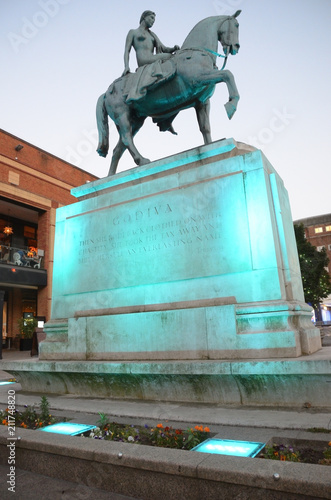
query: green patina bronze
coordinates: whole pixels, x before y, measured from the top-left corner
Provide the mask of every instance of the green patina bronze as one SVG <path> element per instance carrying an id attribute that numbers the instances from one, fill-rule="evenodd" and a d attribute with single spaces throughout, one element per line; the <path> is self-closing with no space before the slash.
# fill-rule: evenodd
<path id="1" fill-rule="evenodd" d="M 209 101 L 214 91 L 216 83 L 225 82 L 229 92 L 229 100 L 225 105 L 227 114 L 230 120 L 236 111 L 239 95 L 232 72 L 223 69 L 219 70 L 216 65 L 218 42 L 222 43 L 225 59 L 230 54 L 235 55 L 239 49 L 237 18 L 241 11 L 237 11 L 233 16 L 213 16 L 200 21 L 189 33 L 182 46 L 166 47 L 150 29 L 155 21 L 155 13 L 146 10 L 141 17 L 140 25 L 137 29 L 129 31 L 126 41 L 124 59 L 125 68 L 122 76 L 113 82 L 105 93 L 100 96 L 97 105 L 97 122 L 99 134 L 98 154 L 107 157 L 109 145 L 108 115 L 114 121 L 119 132 L 120 138 L 114 150 L 108 175 L 115 174 L 120 158 L 127 148 L 138 166 L 150 162 L 137 151 L 133 141 L 134 136 L 142 126 L 147 117 L 151 117 L 161 130 L 175 133 L 172 124 L 173 120 L 181 110 L 195 107 L 198 122 L 205 144 L 212 142 L 209 118 Z M 129 54 L 132 47 L 136 50 L 138 69 L 134 74 L 129 71 Z"/>

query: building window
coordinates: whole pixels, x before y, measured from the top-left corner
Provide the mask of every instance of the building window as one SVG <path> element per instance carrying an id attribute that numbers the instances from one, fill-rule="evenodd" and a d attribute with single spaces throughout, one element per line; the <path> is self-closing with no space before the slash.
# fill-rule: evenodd
<path id="1" fill-rule="evenodd" d="M 323 232 L 323 228 L 322 227 L 318 227 L 316 228 L 315 229 L 315 233 L 322 233 Z"/>
<path id="2" fill-rule="evenodd" d="M 331 251 L 331 244 L 328 245 L 328 250 Z"/>
<path id="3" fill-rule="evenodd" d="M 329 225 L 325 227 L 326 231 L 329 232 L 331 231 L 331 225 Z"/>
<path id="4" fill-rule="evenodd" d="M 33 227 L 25 225 L 24 228 L 24 233 L 25 245 L 29 247 L 37 247 L 37 231 L 35 227 Z"/>
<path id="5" fill-rule="evenodd" d="M 325 249 L 325 247 L 323 244 L 322 246 L 318 246 L 316 247 L 319 252 L 323 249 Z"/>

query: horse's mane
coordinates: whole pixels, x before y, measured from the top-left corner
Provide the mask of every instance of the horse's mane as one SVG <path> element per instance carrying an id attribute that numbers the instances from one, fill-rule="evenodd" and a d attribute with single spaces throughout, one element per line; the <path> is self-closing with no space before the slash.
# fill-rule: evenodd
<path id="1" fill-rule="evenodd" d="M 201 32 L 205 33 L 208 32 L 208 25 L 210 26 L 217 22 L 217 23 L 221 22 L 230 16 L 210 16 L 198 22 L 191 30 L 185 39 L 181 48 L 191 48 L 195 46 L 199 46 L 201 42 L 200 38 L 201 36 Z"/>

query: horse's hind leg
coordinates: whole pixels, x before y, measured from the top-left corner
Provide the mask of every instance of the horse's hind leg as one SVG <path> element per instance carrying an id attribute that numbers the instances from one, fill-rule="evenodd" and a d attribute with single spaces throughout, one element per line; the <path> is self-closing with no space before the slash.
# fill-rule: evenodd
<path id="1" fill-rule="evenodd" d="M 125 146 L 120 138 L 118 142 L 113 151 L 111 163 L 108 174 L 108 176 L 114 175 L 116 172 L 119 161 L 121 157 L 126 149 L 126 146 Z"/>
<path id="2" fill-rule="evenodd" d="M 132 156 L 135 162 L 139 166 L 144 165 L 151 162 L 150 160 L 141 156 L 135 146 L 133 141 L 133 137 L 141 127 L 145 119 L 146 118 L 135 118 L 130 124 L 129 115 L 124 113 L 118 120 L 117 124 L 120 131 L 121 140 Z"/>
<path id="3" fill-rule="evenodd" d="M 210 99 L 203 103 L 199 101 L 197 103 L 195 106 L 196 113 L 200 131 L 202 133 L 204 140 L 204 144 L 208 144 L 212 142 L 211 134 L 211 130 L 209 117 L 210 105 Z"/>
<path id="4" fill-rule="evenodd" d="M 108 174 L 108 176 L 114 175 L 116 172 L 119 161 L 123 154 L 127 148 L 123 142 L 121 136 L 118 142 L 113 151 L 113 153 L 110 168 Z M 139 130 L 142 126 L 145 120 L 145 118 L 141 118 L 135 120 L 132 126 L 132 136 L 134 137 L 135 135 Z M 150 161 L 148 160 L 145 162 L 147 163 Z"/>

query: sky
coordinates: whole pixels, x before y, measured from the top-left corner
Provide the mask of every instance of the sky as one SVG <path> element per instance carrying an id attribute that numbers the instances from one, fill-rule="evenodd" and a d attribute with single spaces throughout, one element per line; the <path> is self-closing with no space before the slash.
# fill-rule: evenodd
<path id="1" fill-rule="evenodd" d="M 141 13 L 146 9 L 156 11 L 156 21 L 152 29 L 166 46 L 181 45 L 189 32 L 200 20 L 213 15 L 231 15 L 240 9 L 239 24 L 240 49 L 238 55 L 228 57 L 227 67 L 234 75 L 241 98 L 235 116 L 229 122 L 224 107 L 228 97 L 225 83 L 218 84 L 211 100 L 211 124 L 213 141 L 230 137 L 261 149 L 283 180 L 290 197 L 293 220 L 331 212 L 330 193 L 330 164 L 329 155 L 331 103 L 330 94 L 331 0 L 166 0 L 139 1 L 85 0 L 0 0 L 0 64 L 1 70 L 0 128 L 49 152 L 99 177 L 106 177 L 111 157 L 102 158 L 96 153 L 97 135 L 95 108 L 98 97 L 106 91 L 111 82 L 120 76 L 124 68 L 123 56 L 126 36 L 129 30 L 138 27 Z M 142 156 L 155 160 L 204 144 L 193 108 L 180 113 L 173 123 L 178 135 L 161 133 L 149 118 L 135 138 L 135 143 Z M 136 165 L 127 151 L 121 159 L 118 172 L 129 169 Z M 111 121 L 110 130 L 110 152 L 118 141 L 117 132 Z M 130 60 L 131 72 L 137 68 L 133 49 Z"/>

